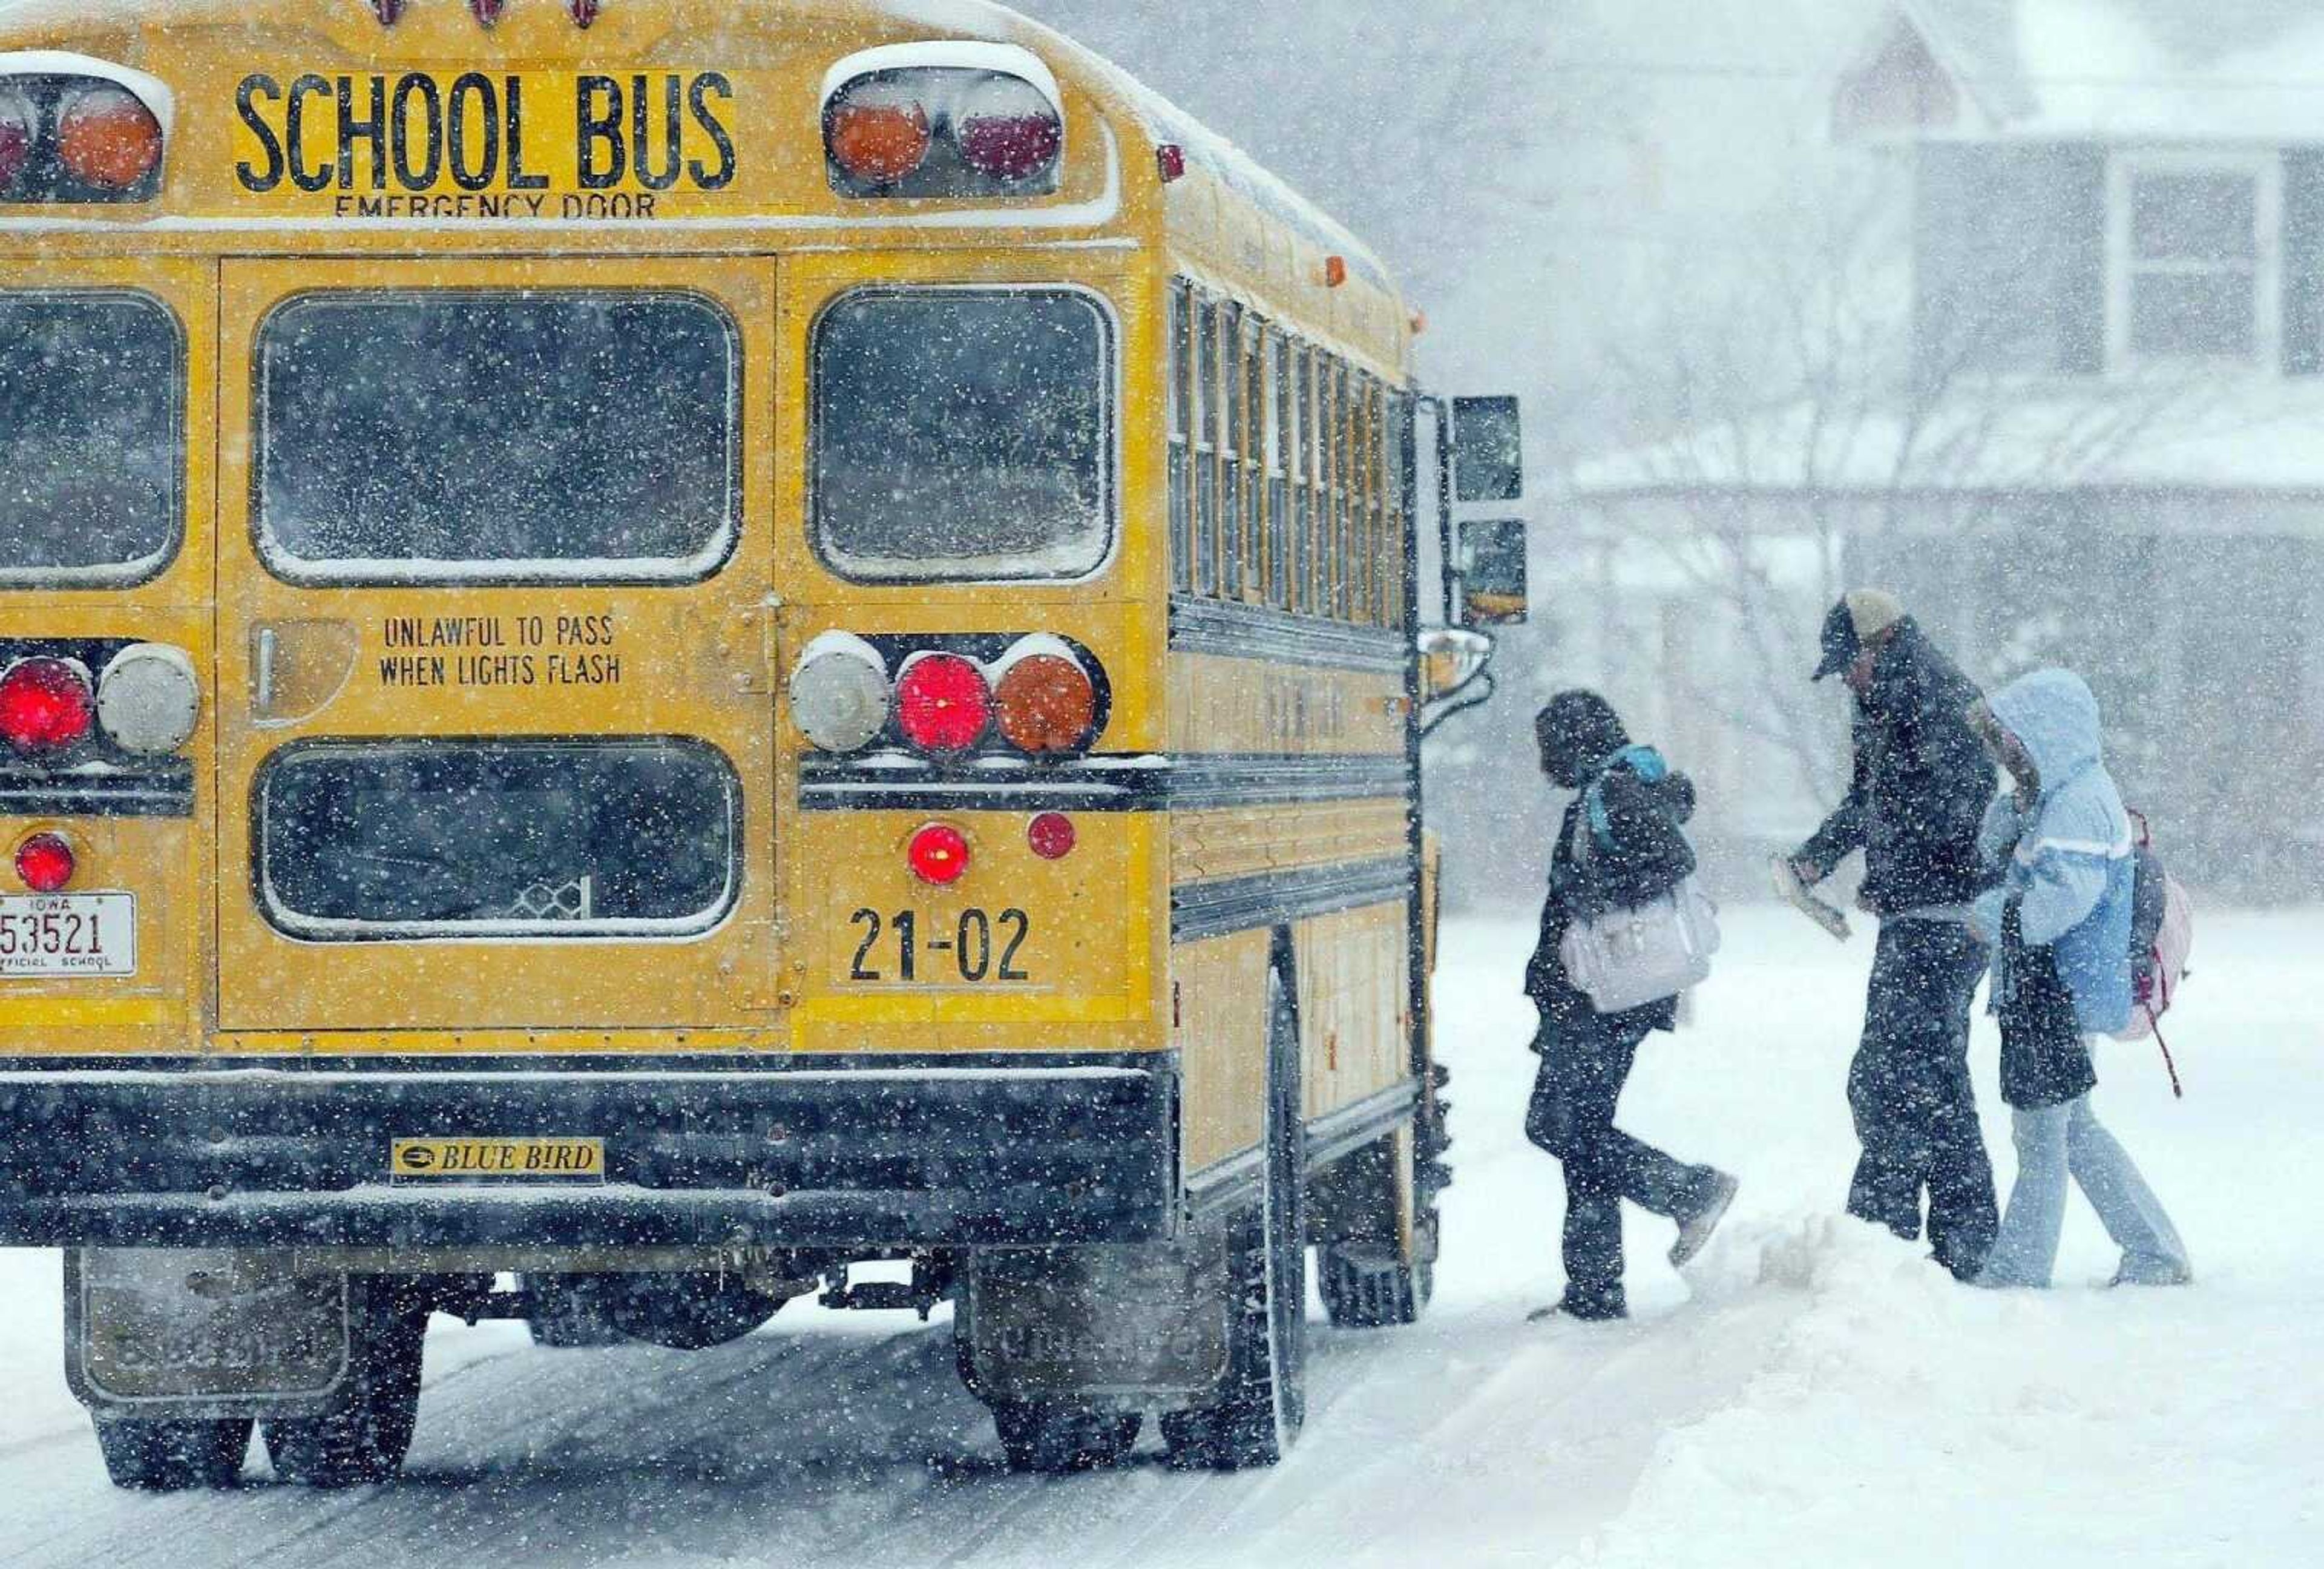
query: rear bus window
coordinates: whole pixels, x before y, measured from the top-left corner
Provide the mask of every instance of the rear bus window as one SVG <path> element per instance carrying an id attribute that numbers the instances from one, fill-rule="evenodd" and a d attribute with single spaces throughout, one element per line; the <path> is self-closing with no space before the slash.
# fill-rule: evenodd
<path id="1" fill-rule="evenodd" d="M 177 550 L 182 515 L 184 346 L 177 319 L 167 307 L 149 296 L 109 292 L 0 293 L 0 586 L 103 587 L 140 583 L 161 572 Z"/>
<path id="2" fill-rule="evenodd" d="M 714 573 L 733 547 L 738 522 L 739 339 L 728 317 L 698 296 L 644 293 L 408 291 L 302 295 L 272 312 L 259 335 L 258 542 L 271 569 L 291 581 L 325 583 L 491 581 L 688 582 Z"/>
<path id="3" fill-rule="evenodd" d="M 835 301 L 818 319 L 813 339 L 813 527 L 820 553 L 842 576 L 870 582 L 1068 579 L 1096 572 L 1111 552 L 1113 507 L 1113 347 L 1111 321 L 1098 300 L 1074 290 L 860 291 Z"/>
<path id="4" fill-rule="evenodd" d="M 736 898 L 740 782 L 726 760 L 708 746 L 686 741 L 313 743 L 287 749 L 268 764 L 257 786 L 258 889 L 268 921 L 290 936 L 320 942 L 437 937 L 688 937 L 716 927 Z"/>

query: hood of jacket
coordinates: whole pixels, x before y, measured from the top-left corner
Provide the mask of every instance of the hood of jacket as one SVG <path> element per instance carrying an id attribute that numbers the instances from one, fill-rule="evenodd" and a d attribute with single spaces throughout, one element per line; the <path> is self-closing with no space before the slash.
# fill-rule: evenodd
<path id="1" fill-rule="evenodd" d="M 1536 735 L 1545 768 L 1554 783 L 1567 789 L 1579 789 L 1594 779 L 1615 755 L 1629 744 L 1628 734 L 1612 706 L 1600 695 L 1583 689 L 1558 693 L 1536 717 Z"/>
<path id="2" fill-rule="evenodd" d="M 2081 677 L 2065 669 L 2046 669 L 2020 678 L 1994 697 L 1989 705 L 1995 718 L 2020 741 L 2038 769 L 2042 799 L 2052 799 L 2070 784 L 2103 763 L 2102 725 L 2097 700 Z"/>

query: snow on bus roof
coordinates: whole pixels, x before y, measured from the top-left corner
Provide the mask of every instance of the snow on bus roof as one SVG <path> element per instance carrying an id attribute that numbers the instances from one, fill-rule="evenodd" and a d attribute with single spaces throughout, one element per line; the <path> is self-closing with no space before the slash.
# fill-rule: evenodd
<path id="1" fill-rule="evenodd" d="M 1181 146 L 1190 162 L 1205 170 L 1246 200 L 1302 233 L 1312 244 L 1345 258 L 1351 271 L 1390 295 L 1401 294 L 1377 254 L 1337 219 L 1288 185 L 1225 136 L 1215 132 L 1114 61 L 1049 27 L 991 0 L 879 0 L 879 11 L 898 20 L 987 42 L 1039 42 L 1067 60 L 1072 72 L 1127 106 L 1152 141 Z"/>

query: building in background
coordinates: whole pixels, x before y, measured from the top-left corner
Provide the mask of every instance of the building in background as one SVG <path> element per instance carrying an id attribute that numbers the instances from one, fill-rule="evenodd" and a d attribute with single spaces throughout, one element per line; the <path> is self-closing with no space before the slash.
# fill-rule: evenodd
<path id="1" fill-rule="evenodd" d="M 2127 795 L 2151 809 L 2184 875 L 2238 899 L 2324 895 L 2324 10 L 2271 0 L 1913 0 L 1887 7 L 1833 75 L 1813 220 L 1744 271 L 1761 280 L 1709 334 L 1675 333 L 1683 416 L 1657 436 L 1573 465 L 1567 506 L 1545 536 L 1537 571 L 1563 604 L 1553 664 L 1564 678 L 1601 680 L 1697 771 L 1711 806 L 1702 832 L 1736 863 L 1795 838 L 1836 789 L 1840 705 L 1804 686 L 1820 606 L 1848 582 L 1893 586 L 1980 680 L 2063 660 L 2089 673 L 2109 713 L 2111 750 Z"/>

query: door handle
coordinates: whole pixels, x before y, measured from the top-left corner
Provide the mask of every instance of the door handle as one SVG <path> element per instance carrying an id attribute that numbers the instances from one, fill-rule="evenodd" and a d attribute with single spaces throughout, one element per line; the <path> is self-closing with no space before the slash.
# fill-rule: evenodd
<path id="1" fill-rule="evenodd" d="M 279 633 L 272 626 L 262 626 L 254 632 L 253 655 L 253 705 L 255 717 L 262 720 L 271 715 L 274 704 L 276 687 L 276 667 L 280 646 Z"/>

